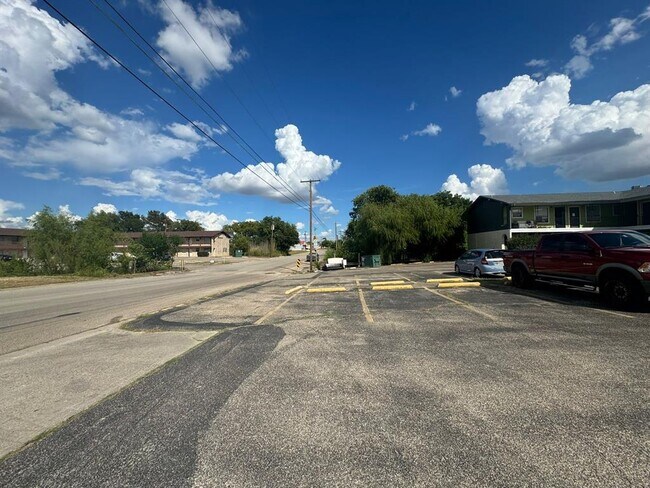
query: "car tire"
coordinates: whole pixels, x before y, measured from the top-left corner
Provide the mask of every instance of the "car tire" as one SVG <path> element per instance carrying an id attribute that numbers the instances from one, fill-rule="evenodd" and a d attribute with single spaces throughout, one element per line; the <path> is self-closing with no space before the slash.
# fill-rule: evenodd
<path id="1" fill-rule="evenodd" d="M 458 265 L 456 265 L 455 264 L 454 269 L 455 274 L 461 274 L 460 269 Z"/>
<path id="2" fill-rule="evenodd" d="M 482 277 L 482 273 L 480 269 L 481 268 L 475 267 L 474 270 L 473 276 L 476 278 L 480 278 Z"/>
<path id="3" fill-rule="evenodd" d="M 615 308 L 622 309 L 632 309 L 640 303 L 640 292 L 638 284 L 630 277 L 622 275 L 616 275 L 606 279 L 602 286 L 601 292 L 609 305 Z"/>
<path id="4" fill-rule="evenodd" d="M 515 287 L 524 289 L 532 287 L 533 281 L 531 276 L 521 263 L 512 267 L 511 273 L 512 277 L 512 283 Z"/>

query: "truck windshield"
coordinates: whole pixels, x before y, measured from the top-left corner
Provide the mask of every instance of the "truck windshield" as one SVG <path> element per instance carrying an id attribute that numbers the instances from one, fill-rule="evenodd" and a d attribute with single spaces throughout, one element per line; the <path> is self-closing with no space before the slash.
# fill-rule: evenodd
<path id="1" fill-rule="evenodd" d="M 606 248 L 627 247 L 650 247 L 650 237 L 640 233 L 634 232 L 624 232 L 618 233 L 612 232 L 614 233 L 604 233 L 590 234 L 590 237 L 602 247 Z"/>

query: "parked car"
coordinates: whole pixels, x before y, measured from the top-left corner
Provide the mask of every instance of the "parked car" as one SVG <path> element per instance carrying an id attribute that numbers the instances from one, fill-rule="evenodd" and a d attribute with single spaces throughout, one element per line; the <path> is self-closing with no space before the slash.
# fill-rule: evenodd
<path id="1" fill-rule="evenodd" d="M 13 256 L 9 254 L 0 254 L 0 261 L 11 261 L 13 258 Z"/>
<path id="2" fill-rule="evenodd" d="M 319 254 L 317 253 L 307 254 L 305 261 L 308 262 L 312 261 L 315 262 L 319 261 Z"/>
<path id="3" fill-rule="evenodd" d="M 557 282 L 569 285 L 597 287 L 602 296 L 615 308 L 627 308 L 641 302 L 647 302 L 650 294 L 650 237 L 639 232 L 628 230 L 596 230 L 592 231 L 548 234 L 541 237 L 536 249 L 506 252 L 503 257 L 506 273 L 512 275 L 512 285 L 523 288 L 531 286 L 535 280 Z"/>
<path id="4" fill-rule="evenodd" d="M 476 277 L 480 277 L 483 275 L 505 274 L 503 263 L 503 251 L 496 249 L 474 249 L 468 251 L 459 257 L 455 262 L 454 269 L 457 274 L 464 273 L 471 274 Z"/>

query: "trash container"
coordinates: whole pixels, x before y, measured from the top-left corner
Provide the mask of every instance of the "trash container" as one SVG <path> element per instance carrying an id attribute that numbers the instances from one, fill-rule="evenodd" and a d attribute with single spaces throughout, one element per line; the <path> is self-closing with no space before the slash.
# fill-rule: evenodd
<path id="1" fill-rule="evenodd" d="M 243 250 L 240 250 L 239 249 L 235 250 L 234 258 L 235 257 L 242 257 L 243 255 Z"/>
<path id="2" fill-rule="evenodd" d="M 382 266 L 381 265 L 381 256 L 379 255 L 365 255 L 367 256 L 362 256 L 362 266 L 365 267 L 370 267 L 374 268 Z"/>

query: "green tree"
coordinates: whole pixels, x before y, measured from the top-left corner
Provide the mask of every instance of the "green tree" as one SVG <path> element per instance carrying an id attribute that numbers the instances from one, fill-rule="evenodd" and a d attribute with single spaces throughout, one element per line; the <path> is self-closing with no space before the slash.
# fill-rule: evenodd
<path id="1" fill-rule="evenodd" d="M 116 233 L 110 225 L 115 221 L 110 217 L 115 214 L 108 214 L 104 212 L 96 214 L 91 213 L 87 218 L 77 223 L 76 229 L 73 240 L 74 258 L 74 270 L 84 274 L 95 274 L 101 271 L 110 268 L 110 255 L 114 251 L 117 238 Z"/>
<path id="2" fill-rule="evenodd" d="M 147 215 L 145 219 L 145 230 L 152 232 L 163 232 L 171 229 L 173 225 L 173 221 L 166 215 L 162 212 L 157 210 L 150 210 Z"/>
<path id="3" fill-rule="evenodd" d="M 204 229 L 198 222 L 190 220 L 182 219 L 181 220 L 172 222 L 171 230 L 178 231 L 203 231 Z"/>
<path id="4" fill-rule="evenodd" d="M 248 253 L 250 246 L 249 239 L 245 235 L 241 234 L 237 234 L 231 239 L 230 244 L 230 254 L 234 256 L 236 250 L 241 250 L 244 254 Z"/>
<path id="5" fill-rule="evenodd" d="M 157 262 L 169 260 L 177 251 L 182 241 L 181 237 L 175 236 L 165 236 L 164 234 L 155 232 L 144 232 L 139 242 L 143 246 L 144 256 L 150 260 Z"/>
<path id="6" fill-rule="evenodd" d="M 273 233 L 274 249 L 287 255 L 291 246 L 300 242 L 298 232 L 295 225 L 284 221 L 278 217 L 268 216 L 260 221 L 237 222 L 223 227 L 224 231 L 236 236 L 244 236 L 248 241 L 249 245 L 265 246 L 269 246 L 271 241 L 272 225 L 274 228 Z M 231 249 L 234 247 L 231 242 Z"/>
<path id="7" fill-rule="evenodd" d="M 36 263 L 36 267 L 45 274 L 56 274 L 73 272 L 75 261 L 73 239 L 74 241 L 75 223 L 70 217 L 62 214 L 54 214 L 50 208 L 46 206 L 32 218 L 33 227 L 28 233 L 27 238 L 29 253 Z"/>
<path id="8" fill-rule="evenodd" d="M 116 230 L 123 232 L 141 232 L 144 230 L 145 222 L 143 218 L 138 214 L 128 211 L 118 211 L 118 227 Z"/>

